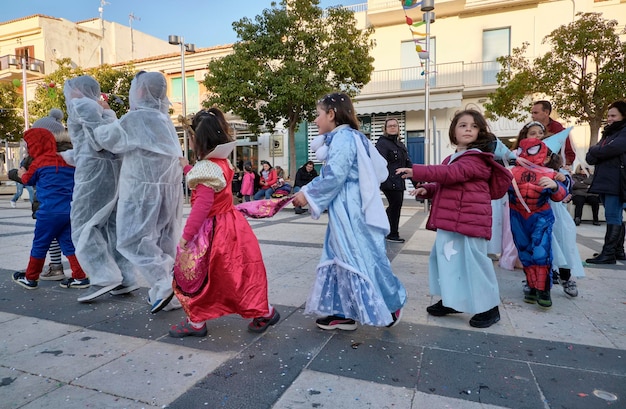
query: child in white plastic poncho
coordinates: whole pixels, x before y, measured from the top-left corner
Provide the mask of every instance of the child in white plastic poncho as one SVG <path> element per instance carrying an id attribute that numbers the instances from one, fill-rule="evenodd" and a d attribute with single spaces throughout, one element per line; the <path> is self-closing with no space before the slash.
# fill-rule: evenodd
<path id="1" fill-rule="evenodd" d="M 141 71 L 132 79 L 129 97 L 130 111 L 115 122 L 98 128 L 94 134 L 96 142 L 100 147 L 123 157 L 119 181 L 119 195 L 117 211 L 117 250 L 133 263 L 150 284 L 149 297 L 152 313 L 156 313 L 165 307 L 173 298 L 172 271 L 176 253 L 176 247 L 181 234 L 183 185 L 182 170 L 179 161 L 182 153 L 177 134 L 168 114 L 169 102 L 166 95 L 167 87 L 165 78 L 161 73 Z"/>
<path id="2" fill-rule="evenodd" d="M 91 280 L 91 289 L 85 294 L 78 298 L 78 302 L 87 302 L 111 290 L 116 290 L 121 294 L 137 289 L 133 265 L 116 250 L 116 209 L 119 173 L 121 166 L 121 157 L 105 150 L 95 144 L 93 138 L 93 132 L 97 127 L 114 122 L 118 118 L 106 103 L 100 101 L 101 92 L 99 83 L 91 76 L 80 76 L 64 82 L 64 91 L 68 115 L 67 124 L 72 143 L 73 149 L 64 153 L 64 158 L 76 167 L 74 179 L 75 183 L 71 208 L 72 240 L 76 249 L 76 256 Z"/>

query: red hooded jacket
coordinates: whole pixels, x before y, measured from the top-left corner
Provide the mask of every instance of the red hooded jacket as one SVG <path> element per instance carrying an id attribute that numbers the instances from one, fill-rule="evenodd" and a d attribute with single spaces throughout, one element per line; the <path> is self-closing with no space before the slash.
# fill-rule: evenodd
<path id="1" fill-rule="evenodd" d="M 51 132 L 43 128 L 31 128 L 24 133 L 24 139 L 27 145 L 29 155 L 33 160 L 28 169 L 21 177 L 23 183 L 32 186 L 36 186 L 38 199 L 40 203 L 37 213 L 69 214 L 74 184 L 74 167 L 68 165 L 57 152 L 56 140 Z"/>

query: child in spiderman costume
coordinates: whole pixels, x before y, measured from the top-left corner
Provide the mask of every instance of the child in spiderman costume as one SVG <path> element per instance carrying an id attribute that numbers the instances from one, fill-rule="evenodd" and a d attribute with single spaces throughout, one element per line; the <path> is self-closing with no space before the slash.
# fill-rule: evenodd
<path id="1" fill-rule="evenodd" d="M 555 179 L 557 172 L 547 167 L 551 160 L 552 153 L 545 143 L 538 139 L 531 138 L 520 141 L 517 164 L 511 170 L 514 177 L 513 185 L 509 190 L 509 199 L 511 228 L 514 240 L 526 277 L 530 290 L 523 300 L 528 303 L 536 303 L 543 308 L 550 308 L 552 304 L 550 293 L 551 279 L 552 253 L 551 245 L 552 237 L 552 229 L 555 219 L 549 200 L 557 202 L 561 201 L 567 196 L 567 191 L 564 185 Z"/>
<path id="2" fill-rule="evenodd" d="M 46 259 L 46 254 L 53 239 L 57 239 L 63 253 L 68 259 L 72 272 L 72 277 L 64 279 L 59 286 L 63 288 L 86 288 L 90 286 L 90 282 L 75 256 L 75 250 L 71 237 L 70 212 L 74 182 L 74 167 L 68 165 L 57 151 L 56 141 L 53 134 L 49 130 L 42 128 L 32 128 L 23 133 L 29 155 L 34 159 L 27 171 L 23 166 L 18 171 L 18 175 L 25 185 L 36 186 L 37 196 L 40 203 L 37 213 L 34 236 L 28 265 L 25 272 L 17 272 L 13 274 L 13 281 L 25 288 L 30 290 L 38 288 L 38 281 Z"/>

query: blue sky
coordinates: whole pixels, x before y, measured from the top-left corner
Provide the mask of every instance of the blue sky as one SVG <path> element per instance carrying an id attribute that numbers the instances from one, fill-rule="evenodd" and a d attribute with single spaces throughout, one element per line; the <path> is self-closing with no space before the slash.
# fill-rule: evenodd
<path id="1" fill-rule="evenodd" d="M 194 43 L 197 48 L 231 43 L 237 40 L 231 23 L 245 17 L 252 18 L 271 6 L 272 0 L 232 0 L 226 1 L 212 0 L 108 0 L 103 9 L 103 18 L 128 26 L 131 12 L 139 19 L 131 21 L 133 29 L 167 40 L 168 35 L 172 34 L 184 37 L 186 43 Z M 100 0 L 5 0 L 1 6 L 0 21 L 6 21 L 34 14 L 41 14 L 76 21 L 80 21 L 99 17 Z M 330 6 L 366 3 L 368 0 L 320 0 L 320 6 L 324 8 Z"/>

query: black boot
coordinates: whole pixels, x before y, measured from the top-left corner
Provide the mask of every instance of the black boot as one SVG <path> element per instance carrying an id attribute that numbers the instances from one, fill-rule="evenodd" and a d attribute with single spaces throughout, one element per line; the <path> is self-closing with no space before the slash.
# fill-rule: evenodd
<path id="1" fill-rule="evenodd" d="M 616 244 L 619 239 L 619 235 L 622 231 L 623 224 L 621 225 L 611 224 L 607 224 L 607 228 L 605 236 L 604 243 L 601 253 L 597 257 L 586 259 L 586 262 L 592 264 L 616 264 Z M 623 240 L 623 234 L 622 237 Z"/>
<path id="2" fill-rule="evenodd" d="M 624 243 L 625 235 L 626 231 L 624 222 L 621 226 L 621 227 L 616 246 L 616 249 L 615 256 L 617 260 L 626 260 L 626 255 L 624 249 Z"/>
<path id="3" fill-rule="evenodd" d="M 497 305 L 491 309 L 482 313 L 476 314 L 471 318 L 469 322 L 470 326 L 478 328 L 485 328 L 489 327 L 499 321 L 500 319 L 499 309 Z"/>

